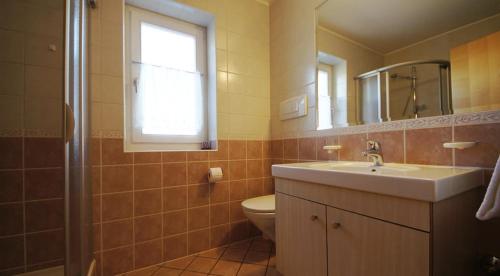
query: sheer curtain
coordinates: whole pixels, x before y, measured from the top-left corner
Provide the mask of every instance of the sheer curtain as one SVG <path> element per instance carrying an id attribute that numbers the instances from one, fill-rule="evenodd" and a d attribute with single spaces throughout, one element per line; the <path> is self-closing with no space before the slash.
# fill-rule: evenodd
<path id="1" fill-rule="evenodd" d="M 329 94 L 331 83 L 331 77 L 329 73 L 322 70 L 318 70 L 318 113 L 319 117 L 318 118 L 318 129 L 327 129 L 332 128 L 332 117 L 331 98 Z"/>
<path id="2" fill-rule="evenodd" d="M 137 91 L 138 95 L 138 104 L 136 105 L 139 123 L 142 128 L 142 134 L 163 135 L 199 135 L 203 129 L 203 114 L 202 77 L 200 73 L 168 68 L 161 66 L 145 64 L 139 64 L 140 68 L 140 74 Z"/>

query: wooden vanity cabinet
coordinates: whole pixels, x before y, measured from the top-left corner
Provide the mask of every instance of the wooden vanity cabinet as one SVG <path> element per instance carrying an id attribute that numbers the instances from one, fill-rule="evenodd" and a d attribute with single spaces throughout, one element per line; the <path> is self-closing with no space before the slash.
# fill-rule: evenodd
<path id="1" fill-rule="evenodd" d="M 372 276 L 395 275 L 417 276 L 424 275 L 429 275 L 429 233 L 405 227 L 334 208 L 328 206 L 327 213 L 327 225 L 326 229 L 328 245 L 328 276 L 359 276 L 368 275 Z"/>
<path id="2" fill-rule="evenodd" d="M 284 194 L 278 193 L 276 196 L 276 208 L 283 211 L 276 215 L 276 223 L 280 226 L 277 230 L 277 235 L 282 246 L 276 248 L 276 252 L 277 256 L 285 256 L 287 257 L 277 259 L 278 265 L 281 269 L 282 275 L 327 275 L 327 239 L 325 229 L 327 225 L 326 206 L 321 204 Z"/>
<path id="3" fill-rule="evenodd" d="M 475 237 L 476 238 L 474 214 L 479 198 L 476 189 L 437 203 L 432 203 L 345 189 L 324 185 L 277 178 L 276 183 L 276 234 L 277 268 L 280 273 L 286 276 L 302 275 L 355 276 L 449 276 L 474 275 L 476 267 Z"/>

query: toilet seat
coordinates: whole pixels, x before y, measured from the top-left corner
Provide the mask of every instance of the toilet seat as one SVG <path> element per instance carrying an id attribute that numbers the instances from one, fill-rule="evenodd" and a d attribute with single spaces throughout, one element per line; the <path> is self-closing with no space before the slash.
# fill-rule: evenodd
<path id="1" fill-rule="evenodd" d="M 274 194 L 272 195 L 262 196 L 248 199 L 242 202 L 241 204 L 244 210 L 248 212 L 257 213 L 274 213 L 275 211 L 275 196 Z"/>

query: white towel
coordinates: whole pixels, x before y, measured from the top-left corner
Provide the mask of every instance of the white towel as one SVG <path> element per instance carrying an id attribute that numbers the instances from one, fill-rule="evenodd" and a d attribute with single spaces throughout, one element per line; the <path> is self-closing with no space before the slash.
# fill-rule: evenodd
<path id="1" fill-rule="evenodd" d="M 500 156 L 499 156 L 492 176 L 484 198 L 482 203 L 479 209 L 476 214 L 476 218 L 480 220 L 488 220 L 496 217 L 500 217 Z"/>

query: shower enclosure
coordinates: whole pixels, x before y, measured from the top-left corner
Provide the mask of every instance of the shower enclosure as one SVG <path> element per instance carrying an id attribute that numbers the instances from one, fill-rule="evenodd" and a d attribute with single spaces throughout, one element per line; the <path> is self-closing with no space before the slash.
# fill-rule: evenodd
<path id="1" fill-rule="evenodd" d="M 86 44 L 88 4 L 86 0 L 52 0 L 38 1 L 2 0 L 0 6 L 0 275 L 88 275 L 92 266 L 91 211 L 91 192 L 88 163 L 88 141 L 89 131 L 88 116 L 87 67 Z"/>
<path id="2" fill-rule="evenodd" d="M 445 60 L 419 60 L 396 64 L 384 67 L 359 75 L 355 77 L 357 105 L 357 123 L 362 124 L 441 115 L 452 114 L 452 106 L 450 76 L 450 63 Z"/>

